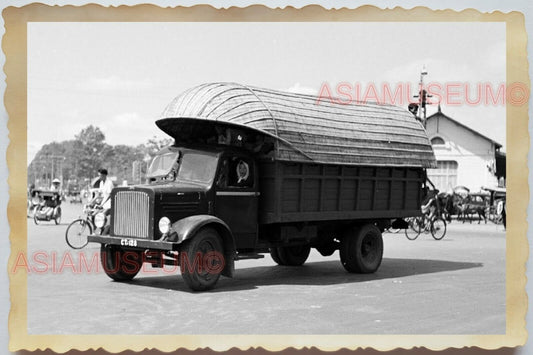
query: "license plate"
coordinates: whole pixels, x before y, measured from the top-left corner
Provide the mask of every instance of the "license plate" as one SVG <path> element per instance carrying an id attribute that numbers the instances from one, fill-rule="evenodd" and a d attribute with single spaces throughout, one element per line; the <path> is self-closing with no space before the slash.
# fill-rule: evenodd
<path id="1" fill-rule="evenodd" d="M 121 238 L 121 243 L 119 243 L 123 246 L 137 247 L 137 240 L 133 239 L 125 238 Z"/>

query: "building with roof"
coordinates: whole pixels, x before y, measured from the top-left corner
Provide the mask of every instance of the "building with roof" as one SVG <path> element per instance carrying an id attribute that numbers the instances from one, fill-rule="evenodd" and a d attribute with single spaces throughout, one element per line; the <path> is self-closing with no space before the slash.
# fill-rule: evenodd
<path id="1" fill-rule="evenodd" d="M 505 153 L 501 152 L 502 145 L 490 138 L 457 121 L 443 113 L 439 105 L 437 112 L 427 118 L 426 125 L 426 130 L 432 145 L 438 165 L 436 169 L 428 169 L 428 177 L 440 191 L 450 191 L 456 186 L 464 186 L 473 191 L 480 191 L 481 187 L 493 187 L 501 185 L 506 176 L 505 165 L 506 158 Z"/>

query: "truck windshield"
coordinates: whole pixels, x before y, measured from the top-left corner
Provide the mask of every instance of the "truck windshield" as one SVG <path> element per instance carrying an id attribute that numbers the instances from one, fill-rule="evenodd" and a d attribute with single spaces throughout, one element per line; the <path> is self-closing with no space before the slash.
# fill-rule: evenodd
<path id="1" fill-rule="evenodd" d="M 152 161 L 148 169 L 147 174 L 148 178 L 153 177 L 164 176 L 170 173 L 171 170 L 178 158 L 180 153 L 178 152 L 167 152 L 169 153 L 162 154 L 155 157 Z"/>
<path id="2" fill-rule="evenodd" d="M 217 157 L 205 154 L 194 152 L 186 152 L 183 156 L 181 160 L 177 178 L 179 180 L 197 182 L 195 183 L 209 184 L 213 181 L 217 165 Z"/>

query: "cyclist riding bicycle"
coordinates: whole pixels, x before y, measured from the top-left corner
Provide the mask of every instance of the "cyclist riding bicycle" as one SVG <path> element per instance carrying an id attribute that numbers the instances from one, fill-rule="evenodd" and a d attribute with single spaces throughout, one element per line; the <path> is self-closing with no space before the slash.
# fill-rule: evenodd
<path id="1" fill-rule="evenodd" d="M 106 169 L 98 169 L 99 179 L 95 182 L 94 186 L 97 190 L 95 195 L 88 204 L 90 206 L 94 206 L 98 205 L 101 206 L 105 214 L 109 213 L 111 206 L 111 202 L 110 198 L 111 192 L 114 186 L 112 182 L 107 178 L 108 172 Z"/>
<path id="2" fill-rule="evenodd" d="M 435 189 L 436 190 L 430 190 L 427 186 L 425 190 L 427 192 L 426 193 L 421 205 L 421 210 L 423 214 L 427 215 L 428 220 L 430 220 L 430 221 L 435 219 L 438 206 L 437 205 L 437 198 L 439 191 Z"/>

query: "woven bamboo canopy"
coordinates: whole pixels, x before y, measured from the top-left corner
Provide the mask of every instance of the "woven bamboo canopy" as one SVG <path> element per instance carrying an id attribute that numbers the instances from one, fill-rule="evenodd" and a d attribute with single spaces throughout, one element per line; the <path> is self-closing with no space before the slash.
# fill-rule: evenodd
<path id="1" fill-rule="evenodd" d="M 273 137 L 275 142 L 274 159 L 288 161 L 359 165 L 388 166 L 436 167 L 435 157 L 425 130 L 420 122 L 409 112 L 396 106 L 372 103 L 363 103 L 337 104 L 326 98 L 319 98 L 315 96 L 283 92 L 231 83 L 208 83 L 189 89 L 174 99 L 166 108 L 157 122 L 158 127 L 177 140 L 192 132 L 191 121 L 201 124 L 224 124 L 242 129 L 242 132 L 254 132 Z"/>

